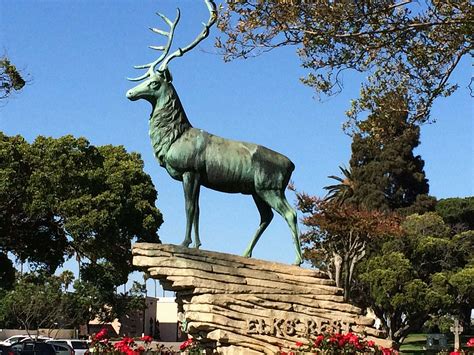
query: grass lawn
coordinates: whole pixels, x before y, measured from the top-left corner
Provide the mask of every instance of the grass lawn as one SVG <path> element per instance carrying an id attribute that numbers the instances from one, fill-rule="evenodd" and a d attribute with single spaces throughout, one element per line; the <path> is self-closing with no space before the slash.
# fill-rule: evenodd
<path id="1" fill-rule="evenodd" d="M 405 340 L 404 341 L 400 348 L 400 352 L 406 354 L 412 354 L 423 353 L 425 352 L 424 348 L 426 344 L 426 334 L 409 334 Z"/>
<path id="2" fill-rule="evenodd" d="M 423 353 L 426 354 L 430 353 L 423 348 L 426 346 L 426 334 L 420 333 L 422 334 L 409 334 L 400 347 L 400 353 L 407 354 L 419 354 Z M 454 336 L 451 334 L 447 334 L 447 343 L 449 351 L 453 350 L 454 344 Z M 464 334 L 460 336 L 460 345 L 464 348 L 466 343 L 468 339 L 472 337 L 472 335 L 464 335 Z M 436 351 L 431 353 L 436 354 Z"/>

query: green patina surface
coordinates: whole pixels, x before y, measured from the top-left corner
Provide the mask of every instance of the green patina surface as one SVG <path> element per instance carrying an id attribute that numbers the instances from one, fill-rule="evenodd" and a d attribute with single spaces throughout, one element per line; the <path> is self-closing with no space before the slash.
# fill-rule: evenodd
<path id="1" fill-rule="evenodd" d="M 186 115 L 172 82 L 172 77 L 168 69 L 168 64 L 172 58 L 179 57 L 196 46 L 201 41 L 208 36 L 210 27 L 214 24 L 217 18 L 216 6 L 213 1 L 205 0 L 210 13 L 209 20 L 195 40 L 185 47 L 168 54 L 170 49 L 175 29 L 180 17 L 179 9 L 175 22 L 169 20 L 166 16 L 159 14 L 170 27 L 169 32 L 156 29 L 151 30 L 168 38 L 167 45 L 151 48 L 163 51 L 162 55 L 152 63 L 135 67 L 141 69 L 149 68 L 146 74 L 133 80 L 145 80 L 127 92 L 127 97 L 131 100 L 145 99 L 152 104 L 152 112 L 149 120 L 150 136 L 155 155 L 160 165 L 165 168 L 171 177 L 183 183 L 185 197 L 186 223 L 185 239 L 181 245 L 188 246 L 192 243 L 191 233 L 194 228 L 194 247 L 198 248 L 201 244 L 199 236 L 199 194 L 201 185 L 217 191 L 232 193 L 240 193 L 252 196 L 260 214 L 261 222 L 243 255 L 250 257 L 257 242 L 272 220 L 274 210 L 285 219 L 290 228 L 294 244 L 296 256 L 295 264 L 301 264 L 302 260 L 301 249 L 298 232 L 296 213 L 287 200 L 284 193 L 295 165 L 285 156 L 260 145 L 221 138 L 199 129 L 193 128 Z M 159 63 L 159 70 L 154 70 Z"/>

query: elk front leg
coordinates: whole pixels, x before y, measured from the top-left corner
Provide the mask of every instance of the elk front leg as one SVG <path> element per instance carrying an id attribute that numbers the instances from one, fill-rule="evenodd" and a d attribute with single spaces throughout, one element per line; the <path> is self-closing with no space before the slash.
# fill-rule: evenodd
<path id="1" fill-rule="evenodd" d="M 188 247 L 192 243 L 191 237 L 191 233 L 193 224 L 197 222 L 198 224 L 199 217 L 196 218 L 196 208 L 198 204 L 197 199 L 199 195 L 199 178 L 198 174 L 192 172 L 188 172 L 183 174 L 183 187 L 185 199 L 186 225 L 185 238 L 181 245 Z"/>

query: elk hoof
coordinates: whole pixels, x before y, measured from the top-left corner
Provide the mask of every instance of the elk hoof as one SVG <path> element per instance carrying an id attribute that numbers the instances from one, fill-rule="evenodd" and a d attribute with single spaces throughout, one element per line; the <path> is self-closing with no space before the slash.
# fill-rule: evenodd
<path id="1" fill-rule="evenodd" d="M 195 249 L 199 249 L 201 245 L 201 243 L 195 243 L 194 246 Z"/>
<path id="2" fill-rule="evenodd" d="M 292 264 L 296 266 L 300 266 L 302 263 L 302 259 L 299 257 L 297 257 L 294 263 Z"/>
<path id="3" fill-rule="evenodd" d="M 186 240 L 182 242 L 181 245 L 181 246 L 188 247 L 190 247 L 188 246 L 192 243 L 191 242 Z"/>

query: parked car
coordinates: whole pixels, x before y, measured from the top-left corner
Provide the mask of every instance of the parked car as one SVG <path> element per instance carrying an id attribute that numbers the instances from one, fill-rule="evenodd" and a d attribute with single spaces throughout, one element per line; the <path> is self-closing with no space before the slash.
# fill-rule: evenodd
<path id="1" fill-rule="evenodd" d="M 28 340 L 24 339 L 25 340 L 11 345 L 11 348 L 15 355 L 56 355 L 56 351 L 53 345 L 45 343 L 46 342 L 36 341 L 29 339 Z"/>
<path id="2" fill-rule="evenodd" d="M 11 346 L 5 345 L 0 345 L 0 355 L 15 355 L 14 351 L 12 350 Z"/>
<path id="3" fill-rule="evenodd" d="M 28 335 L 14 335 L 1 342 L 0 341 L 0 345 L 7 345 L 5 346 L 11 345 L 24 339 L 31 337 Z"/>
<path id="4" fill-rule="evenodd" d="M 37 336 L 37 337 L 33 335 L 16 335 L 8 338 L 4 341 L 0 343 L 0 345 L 11 345 L 15 343 L 20 342 L 35 340 L 41 342 L 52 339 L 52 338 L 44 336 Z"/>
<path id="5" fill-rule="evenodd" d="M 25 338 L 18 341 L 21 342 L 26 342 L 30 341 L 43 342 L 53 339 L 51 337 L 43 336 L 39 335 L 41 336 L 28 336 Z"/>
<path id="6" fill-rule="evenodd" d="M 53 342 L 57 344 L 65 344 L 72 348 L 74 350 L 74 354 L 77 355 L 83 355 L 88 351 L 89 347 L 89 345 L 86 340 L 72 339 L 55 339 L 47 341 L 49 343 Z"/>
<path id="7" fill-rule="evenodd" d="M 51 345 L 54 347 L 56 354 L 57 355 L 75 355 L 75 352 L 73 348 L 67 344 L 65 343 L 61 343 L 54 341 L 47 341 L 46 343 Z"/>

